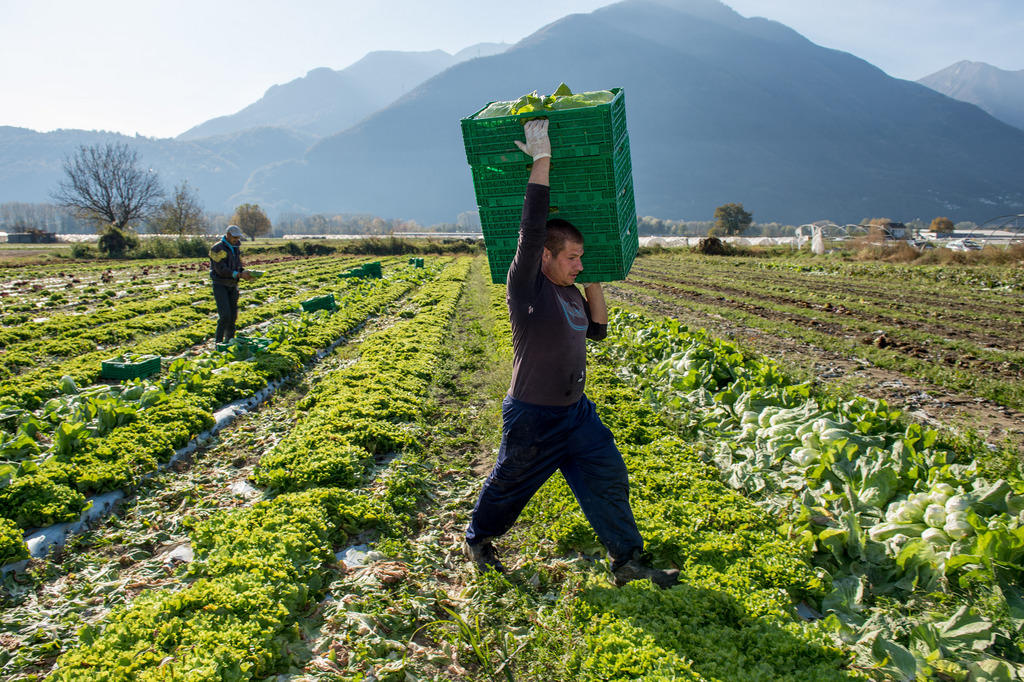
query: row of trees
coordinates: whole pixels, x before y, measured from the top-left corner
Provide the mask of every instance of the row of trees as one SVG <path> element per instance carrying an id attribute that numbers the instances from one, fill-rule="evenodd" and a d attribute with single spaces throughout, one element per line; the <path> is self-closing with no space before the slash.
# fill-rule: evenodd
<path id="1" fill-rule="evenodd" d="M 426 231 L 417 221 L 388 219 L 366 214 L 340 214 L 328 215 L 320 214 L 310 215 L 290 213 L 279 217 L 277 224 L 278 231 L 283 234 L 297 234 L 318 235 L 343 234 L 382 235 Z"/>
<path id="2" fill-rule="evenodd" d="M 132 224 L 147 222 L 154 231 L 181 236 L 209 233 L 210 224 L 194 189 L 185 180 L 176 186 L 168 199 L 155 171 L 140 164 L 138 153 L 123 143 L 108 143 L 103 145 L 83 146 L 64 162 L 64 176 L 53 196 L 61 207 L 72 210 L 77 217 L 101 225 L 107 240 L 101 239 L 100 245 L 123 243 L 125 230 Z M 367 215 L 304 216 L 292 215 L 284 219 L 285 231 L 309 234 L 325 234 L 338 233 L 375 235 L 423 230 L 415 221 L 390 221 Z M 753 223 L 753 216 L 739 203 L 726 203 L 715 209 L 714 221 L 706 231 L 708 236 L 736 236 L 748 231 Z M 251 238 L 268 234 L 273 230 L 270 220 L 257 204 L 243 204 L 237 208 L 230 222 L 238 225 Z M 674 234 L 683 222 L 673 223 L 648 217 L 640 219 L 641 231 L 648 234 Z M 932 221 L 930 229 L 935 232 L 952 232 L 955 226 L 949 218 L 939 217 Z M 888 224 L 888 219 L 872 219 L 867 225 Z"/>
<path id="3" fill-rule="evenodd" d="M 129 227 L 146 221 L 155 232 L 181 237 L 209 233 L 210 224 L 195 190 L 185 180 L 175 187 L 169 199 L 160 181 L 157 172 L 142 165 L 137 152 L 124 143 L 108 143 L 103 145 L 83 146 L 63 163 L 64 176 L 53 195 L 59 206 L 72 211 L 78 218 L 91 221 L 101 227 L 100 249 L 108 253 L 122 253 L 132 245 Z M 251 238 L 271 233 L 272 225 L 266 214 L 256 204 L 242 204 L 230 219 Z"/>
<path id="4" fill-rule="evenodd" d="M 73 234 L 83 234 L 96 231 L 93 222 L 80 219 L 74 212 L 52 204 L 39 204 L 23 202 L 5 202 L 0 205 L 0 230 L 7 232 L 29 232 L 33 230 L 52 233 Z"/>

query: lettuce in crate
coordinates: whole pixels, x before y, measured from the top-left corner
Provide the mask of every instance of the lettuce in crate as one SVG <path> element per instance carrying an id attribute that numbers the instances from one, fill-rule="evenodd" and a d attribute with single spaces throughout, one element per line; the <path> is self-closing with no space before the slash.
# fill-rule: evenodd
<path id="1" fill-rule="evenodd" d="M 574 94 L 566 84 L 562 82 L 552 95 L 540 96 L 534 91 L 513 101 L 498 101 L 492 103 L 475 117 L 479 119 L 522 114 L 541 111 L 552 111 L 588 107 L 611 102 L 615 95 L 609 90 L 592 91 Z"/>

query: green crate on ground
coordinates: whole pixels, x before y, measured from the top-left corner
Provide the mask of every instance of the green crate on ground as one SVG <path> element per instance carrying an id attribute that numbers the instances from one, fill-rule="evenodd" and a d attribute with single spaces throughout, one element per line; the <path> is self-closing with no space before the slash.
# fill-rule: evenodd
<path id="1" fill-rule="evenodd" d="M 320 296 L 301 301 L 301 306 L 303 311 L 308 312 L 319 310 L 335 310 L 336 306 L 333 294 L 329 294 Z"/>
<path id="2" fill-rule="evenodd" d="M 408 264 L 413 266 L 415 268 L 424 268 L 424 259 L 420 257 L 413 257 L 409 259 Z"/>
<path id="3" fill-rule="evenodd" d="M 358 266 L 345 271 L 338 276 L 342 278 L 382 278 L 382 270 L 380 261 L 375 261 Z"/>
<path id="4" fill-rule="evenodd" d="M 123 358 L 114 358 L 101 362 L 101 378 L 110 379 L 126 379 L 143 378 L 158 373 L 161 368 L 161 357 L 154 355 L 143 355 L 131 360 L 127 360 Z"/>
<path id="5" fill-rule="evenodd" d="M 249 337 L 241 334 L 235 336 L 230 341 L 215 344 L 217 351 L 222 352 L 228 351 L 233 347 L 240 347 L 250 353 L 261 352 L 266 350 L 269 346 L 271 340 L 264 337 Z"/>
<path id="6" fill-rule="evenodd" d="M 524 139 L 522 125 L 527 120 L 540 117 L 548 118 L 552 150 L 550 217 L 559 217 L 571 221 L 584 235 L 584 270 L 578 278 L 578 282 L 625 280 L 638 249 L 637 221 L 633 191 L 631 157 L 625 114 L 624 95 L 622 89 L 612 89 L 615 96 L 611 102 L 590 107 L 480 119 L 475 118 L 485 107 L 461 122 L 467 157 L 470 164 L 493 283 L 504 283 L 516 246 L 525 190 L 532 161 L 515 146 L 515 141 Z"/>

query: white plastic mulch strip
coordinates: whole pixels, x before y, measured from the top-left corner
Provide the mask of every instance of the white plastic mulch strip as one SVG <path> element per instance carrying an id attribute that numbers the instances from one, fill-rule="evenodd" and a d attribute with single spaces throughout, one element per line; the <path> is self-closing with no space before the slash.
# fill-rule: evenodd
<path id="1" fill-rule="evenodd" d="M 89 498 L 91 504 L 76 521 L 61 523 L 31 532 L 25 539 L 31 557 L 36 558 L 44 557 L 54 548 L 62 547 L 72 535 L 84 531 L 95 521 L 106 518 L 114 511 L 116 504 L 128 494 L 125 490 L 116 490 Z M 271 382 L 252 396 L 230 403 L 214 413 L 215 423 L 211 428 L 198 435 L 187 444 L 177 450 L 167 463 L 160 465 L 159 470 L 163 470 L 171 466 L 182 457 L 193 452 L 237 418 L 251 411 L 267 399 L 290 377 Z M 308 370 L 336 348 L 347 337 L 341 337 L 315 355 L 315 359 L 302 370 Z M 0 567 L 0 575 L 22 571 L 28 566 L 29 558 Z M 153 475 L 149 474 L 144 479 Z"/>

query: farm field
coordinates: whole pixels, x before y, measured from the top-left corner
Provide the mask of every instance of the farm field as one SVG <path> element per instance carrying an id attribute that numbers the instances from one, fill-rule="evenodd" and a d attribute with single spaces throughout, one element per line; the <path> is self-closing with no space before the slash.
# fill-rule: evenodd
<path id="1" fill-rule="evenodd" d="M 1007 438 L 1024 448 L 1024 272 L 1018 267 L 912 266 L 879 263 L 707 257 L 683 252 L 645 257 L 634 266 L 628 281 L 610 285 L 613 296 L 735 341 L 742 346 L 776 359 L 791 373 L 873 397 L 882 398 L 932 425 L 950 424 L 977 429 L 996 442 Z"/>
<path id="2" fill-rule="evenodd" d="M 1014 428 L 1020 429 L 1024 282 L 1019 270 L 929 271 L 874 264 L 807 265 L 774 259 L 708 259 L 680 253 L 638 259 L 628 281 L 607 285 L 615 309 L 608 340 L 591 346 L 588 391 L 627 460 L 637 521 L 657 564 L 681 568 L 681 585 L 663 592 L 645 582 L 615 588 L 597 542 L 560 476 L 547 483 L 499 547 L 510 573 L 477 575 L 461 556 L 461 535 L 500 438 L 500 405 L 511 371 L 511 344 L 503 287 L 491 285 L 484 256 L 427 257 L 422 269 L 399 257 L 383 257 L 381 280 L 338 277 L 370 257 L 266 258 L 263 277 L 242 288 L 240 330 L 269 342 L 265 349 L 213 349 L 214 306 L 202 268 L 184 262 L 24 268 L 0 286 L 0 403 L 4 428 L 0 472 L 0 563 L 19 566 L 2 577 L 0 672 L 4 679 L 582 680 L 893 679 L 1011 680 L 1024 675 L 1024 492 Z M 125 491 L 115 508 L 47 556 L 28 559 L 23 537 L 48 524 L 73 521 L 100 495 Z M 119 384 L 99 377 L 101 360 L 129 352 L 164 357 L 160 374 Z M 224 407 L 259 393 L 260 398 L 199 443 L 193 439 L 217 423 Z M 896 381 L 936 397 L 899 413 Z M 332 293 L 337 309 L 298 313 L 300 300 Z M 979 428 L 977 434 L 934 427 L 957 420 Z M 931 313 L 929 295 L 948 301 Z"/>

